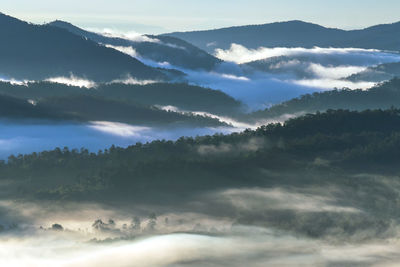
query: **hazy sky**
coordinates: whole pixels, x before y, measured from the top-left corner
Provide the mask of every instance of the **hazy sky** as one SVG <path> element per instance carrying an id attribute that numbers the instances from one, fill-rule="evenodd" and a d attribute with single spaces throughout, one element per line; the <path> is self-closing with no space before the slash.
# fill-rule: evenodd
<path id="1" fill-rule="evenodd" d="M 111 0 L 1 0 L 0 11 L 32 22 L 39 23 L 48 22 L 55 19 L 60 19 L 69 21 L 80 26 L 92 28 L 108 28 L 133 31 L 155 33 L 167 31 L 215 28 L 234 25 L 257 24 L 279 21 L 298 19 L 333 27 L 348 29 L 360 28 L 376 24 L 400 21 L 400 0 L 394 0 L 246 0 Z"/>

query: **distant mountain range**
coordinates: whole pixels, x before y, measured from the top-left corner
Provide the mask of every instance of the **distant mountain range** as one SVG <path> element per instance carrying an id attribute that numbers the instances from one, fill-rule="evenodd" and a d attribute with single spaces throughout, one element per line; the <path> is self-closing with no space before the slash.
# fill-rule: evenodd
<path id="1" fill-rule="evenodd" d="M 211 53 L 215 51 L 216 48 L 227 49 L 234 43 L 242 45 L 250 49 L 255 49 L 259 47 L 300 47 L 311 48 L 315 46 L 322 47 L 354 47 L 358 48 L 400 51 L 400 22 L 375 26 L 360 30 L 352 30 L 348 31 L 339 29 L 329 28 L 314 24 L 301 21 L 288 21 L 268 24 L 232 27 L 212 30 L 185 32 L 176 32 L 162 35 L 176 37 L 191 43 Z"/>
<path id="2" fill-rule="evenodd" d="M 128 75 L 137 79 L 168 80 L 168 71 L 159 70 L 145 65 L 138 60 L 116 50 L 109 48 L 87 39 L 59 28 L 46 25 L 38 25 L 30 24 L 0 13 L 0 35 L 2 39 L 0 43 L 0 76 L 4 76 L 16 79 L 40 80 L 56 76 L 69 76 L 72 74 L 92 80 L 97 81 L 109 81 L 120 78 Z"/>

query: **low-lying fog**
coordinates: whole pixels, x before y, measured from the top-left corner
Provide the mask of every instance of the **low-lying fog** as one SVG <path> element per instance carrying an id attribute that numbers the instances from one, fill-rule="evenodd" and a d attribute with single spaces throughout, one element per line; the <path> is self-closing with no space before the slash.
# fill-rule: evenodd
<path id="1" fill-rule="evenodd" d="M 225 61 L 210 72 L 185 69 L 178 66 L 174 66 L 167 62 L 157 62 L 144 58 L 131 47 L 117 47 L 109 46 L 138 59 L 149 66 L 176 69 L 186 73 L 186 78 L 189 83 L 220 90 L 248 105 L 250 110 L 262 109 L 269 106 L 301 95 L 318 91 L 329 90 L 336 88 L 367 89 L 376 84 L 368 81 L 353 82 L 345 78 L 365 70 L 369 67 L 385 63 L 400 62 L 400 57 L 399 53 L 353 48 L 321 48 L 317 47 L 310 49 L 277 47 L 279 48 L 268 48 L 262 47 L 256 50 L 252 50 L 237 44 L 232 44 L 231 48 L 227 50 L 216 49 L 215 56 Z M 250 67 L 253 61 L 259 61 L 260 68 L 255 68 Z"/>
<path id="2" fill-rule="evenodd" d="M 356 203 L 338 198 L 342 192 L 337 188 L 325 188 L 311 187 L 300 189 L 274 187 L 272 188 L 256 188 L 228 189 L 201 194 L 184 203 L 164 206 L 131 204 L 126 207 L 115 207 L 86 203 L 66 203 L 60 206 L 55 203 L 28 203 L 1 201 L 0 208 L 2 231 L 0 235 L 0 266 L 70 266 L 95 267 L 150 266 L 320 266 L 394 266 L 400 259 L 399 227 L 396 223 L 382 224 L 376 216 L 358 207 Z"/>
<path id="3" fill-rule="evenodd" d="M 87 124 L 82 124 L 63 122 L 39 121 L 18 121 L 0 120 L 0 159 L 4 159 L 13 154 L 23 154 L 47 150 L 51 150 L 57 147 L 61 148 L 66 147 L 73 149 L 86 148 L 93 152 L 106 149 L 113 145 L 124 147 L 140 142 L 144 143 L 155 140 L 175 140 L 182 136 L 211 135 L 215 133 L 228 133 L 239 129 L 226 127 L 214 128 L 164 128 L 137 126 L 120 123 L 108 122 L 94 122 Z"/>

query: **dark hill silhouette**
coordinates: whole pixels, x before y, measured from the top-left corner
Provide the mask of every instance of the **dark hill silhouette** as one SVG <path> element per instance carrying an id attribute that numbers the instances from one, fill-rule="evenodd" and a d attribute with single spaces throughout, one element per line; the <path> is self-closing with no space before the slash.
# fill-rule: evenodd
<path id="1" fill-rule="evenodd" d="M 324 47 L 355 47 L 359 48 L 389 50 L 400 51 L 400 22 L 389 24 L 379 25 L 360 30 L 352 30 L 348 31 L 339 29 L 329 28 L 314 24 L 301 21 L 289 21 L 258 25 L 242 26 L 202 31 L 182 32 L 169 33 L 165 35 L 179 38 L 191 43 L 209 52 L 213 52 L 217 48 L 228 49 L 232 43 L 240 44 L 248 48 L 269 47 L 301 47 L 310 48 L 315 46 Z"/>
<path id="2" fill-rule="evenodd" d="M 135 59 L 127 55 L 117 51 L 100 45 L 92 41 L 59 28 L 46 25 L 38 25 L 30 24 L 9 16 L 0 13 L 0 35 L 3 39 L 0 43 L 0 75 L 4 75 L 16 79 L 28 79 L 37 80 L 57 76 L 70 76 L 71 74 L 97 81 L 108 81 L 119 78 L 128 74 L 138 79 L 149 79 L 162 80 L 166 79 L 166 75 L 160 71 L 147 66 Z"/>
<path id="3" fill-rule="evenodd" d="M 38 101 L 45 98 L 53 97 L 88 96 L 93 96 L 106 98 L 110 100 L 122 101 L 126 103 L 150 106 L 175 106 L 181 109 L 189 111 L 205 111 L 213 113 L 226 115 L 239 113 L 242 107 L 240 102 L 220 91 L 200 87 L 181 83 L 177 84 L 173 83 L 159 83 L 144 85 L 106 84 L 98 84 L 95 89 L 88 90 L 84 88 L 49 82 L 33 82 L 22 85 L 17 85 L 4 82 L 0 82 L 0 94 L 21 98 L 27 100 L 33 100 Z"/>
<path id="4" fill-rule="evenodd" d="M 134 41 L 122 38 L 110 37 L 84 30 L 67 22 L 57 20 L 53 22 L 49 23 L 49 25 L 65 29 L 73 33 L 90 39 L 98 43 L 116 46 L 133 47 L 140 56 L 152 60 L 159 62 L 168 62 L 176 66 L 193 69 L 200 69 L 211 70 L 221 61 L 202 50 L 184 41 L 174 37 L 166 36 L 158 36 L 148 35 L 144 36 L 154 41 Z"/>
<path id="5" fill-rule="evenodd" d="M 83 95 L 74 96 L 53 98 L 49 98 L 39 101 L 37 105 L 49 110 L 53 110 L 71 117 L 75 116 L 84 121 L 107 121 L 145 125 L 160 126 L 173 125 L 171 124 L 197 127 L 216 126 L 225 125 L 215 119 L 189 114 L 183 114 L 161 110 L 153 107 L 143 105 L 128 103 L 121 101 L 107 99 L 102 97 L 98 97 Z"/>
<path id="6" fill-rule="evenodd" d="M 0 119 L 15 120 L 51 120 L 53 123 L 67 121 L 84 122 L 96 120 L 139 124 L 143 125 L 160 126 L 178 125 L 182 126 L 205 127 L 227 126 L 216 119 L 190 114 L 183 114 L 161 110 L 153 107 L 129 103 L 97 97 L 82 95 L 47 98 L 31 103 L 27 100 L 0 94 Z"/>
<path id="7" fill-rule="evenodd" d="M 248 115 L 247 119 L 253 120 L 268 119 L 274 118 L 288 114 L 295 114 L 299 115 L 307 113 L 323 112 L 330 109 L 343 109 L 361 111 L 369 109 L 388 109 L 392 107 L 399 108 L 400 106 L 400 79 L 394 79 L 390 81 L 380 84 L 368 90 L 351 90 L 347 89 L 327 91 L 323 92 L 304 95 L 271 107 L 262 111 L 255 112 Z"/>

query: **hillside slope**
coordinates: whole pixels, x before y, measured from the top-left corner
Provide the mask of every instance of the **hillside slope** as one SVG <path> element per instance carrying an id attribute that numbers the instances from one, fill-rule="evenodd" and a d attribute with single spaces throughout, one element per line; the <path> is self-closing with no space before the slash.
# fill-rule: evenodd
<path id="1" fill-rule="evenodd" d="M 100 45 L 92 41 L 59 28 L 53 27 L 46 25 L 36 25 L 27 23 L 0 13 L 0 35 L 3 39 L 0 43 L 0 75 L 21 80 L 40 80 L 52 77 L 74 75 L 96 81 L 109 81 L 129 75 L 138 79 L 143 79 L 162 80 L 166 79 L 166 75 L 158 70 L 147 66 L 135 59 L 125 54 L 109 48 Z"/>

